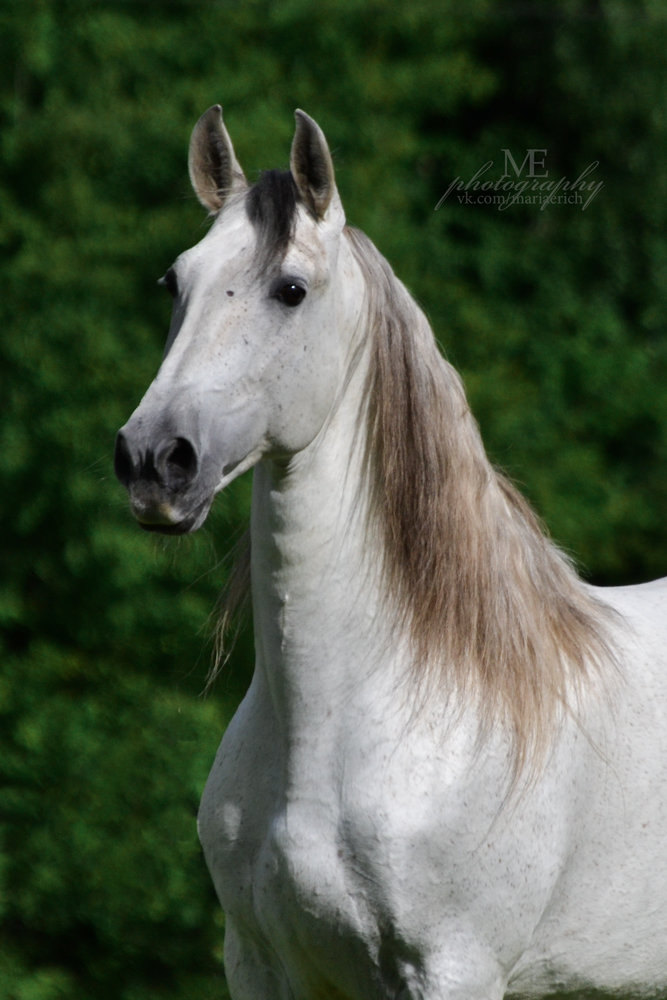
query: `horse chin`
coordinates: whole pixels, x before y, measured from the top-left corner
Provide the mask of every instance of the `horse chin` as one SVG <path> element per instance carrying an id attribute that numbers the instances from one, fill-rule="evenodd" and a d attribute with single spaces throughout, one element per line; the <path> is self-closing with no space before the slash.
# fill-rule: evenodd
<path id="1" fill-rule="evenodd" d="M 141 528 L 146 532 L 174 536 L 179 536 L 192 533 L 202 525 L 194 522 L 189 518 L 187 518 L 182 521 L 175 524 L 162 524 L 138 522 Z"/>
<path id="2" fill-rule="evenodd" d="M 212 502 L 212 497 L 199 505 L 190 513 L 184 516 L 174 510 L 163 505 L 151 511 L 145 510 L 141 512 L 134 511 L 137 522 L 144 531 L 167 535 L 178 536 L 192 533 L 198 530 L 204 523 L 209 513 Z"/>

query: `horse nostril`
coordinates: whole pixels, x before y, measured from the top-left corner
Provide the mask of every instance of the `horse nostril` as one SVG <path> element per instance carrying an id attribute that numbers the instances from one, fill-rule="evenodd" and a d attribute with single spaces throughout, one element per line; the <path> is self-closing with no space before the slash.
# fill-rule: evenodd
<path id="1" fill-rule="evenodd" d="M 163 466 L 166 484 L 172 488 L 182 488 L 191 482 L 196 477 L 198 470 L 198 458 L 194 447 L 186 438 L 176 438 L 163 457 Z"/>
<path id="2" fill-rule="evenodd" d="M 132 481 L 136 478 L 136 469 L 126 439 L 122 432 L 119 432 L 116 437 L 114 457 L 114 468 L 115 474 L 119 481 L 127 488 Z"/>
<path id="3" fill-rule="evenodd" d="M 152 483 L 175 492 L 183 490 L 191 484 L 198 474 L 199 466 L 197 454 L 194 446 L 185 438 L 167 438 L 155 452 L 146 441 L 145 447 L 137 452 L 133 452 L 134 440 L 122 431 L 116 437 L 114 460 L 115 475 L 127 489 L 138 487 L 139 482 L 145 484 Z"/>

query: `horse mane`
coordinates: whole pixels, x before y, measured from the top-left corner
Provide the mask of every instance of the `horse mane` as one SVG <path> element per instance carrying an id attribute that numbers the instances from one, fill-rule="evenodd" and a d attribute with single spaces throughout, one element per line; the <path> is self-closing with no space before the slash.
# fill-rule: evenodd
<path id="1" fill-rule="evenodd" d="M 344 232 L 365 279 L 367 301 L 366 334 L 370 353 L 363 415 L 365 443 L 362 486 L 367 495 L 369 524 L 381 541 L 381 585 L 397 634 L 410 636 L 412 647 L 410 681 L 424 692 L 460 692 L 463 704 L 476 703 L 482 736 L 500 719 L 512 736 L 514 777 L 528 765 L 535 774 L 566 712 L 576 714 L 578 698 L 616 659 L 608 632 L 611 610 L 595 599 L 577 575 L 570 560 L 550 541 L 534 512 L 514 486 L 490 464 L 458 374 L 440 353 L 427 319 L 371 241 L 361 231 L 347 226 Z M 297 199 L 289 172 L 268 171 L 247 194 L 247 212 L 256 228 L 264 262 L 284 253 L 293 228 Z M 225 637 L 250 588 L 249 532 L 222 596 L 215 657 L 209 684 L 227 659 Z"/>
<path id="2" fill-rule="evenodd" d="M 365 396 L 367 401 L 365 465 L 370 517 L 383 538 L 382 576 L 399 628 L 406 628 L 412 640 L 412 679 L 427 688 L 456 689 L 477 704 L 483 733 L 501 717 L 513 737 L 514 774 L 542 759 L 565 711 L 575 711 L 576 699 L 588 682 L 615 658 L 608 632 L 609 609 L 595 599 L 577 575 L 569 559 L 550 541 L 535 514 L 516 488 L 490 464 L 458 374 L 439 351 L 426 317 L 369 239 L 361 231 L 348 227 L 345 232 L 366 281 L 371 354 Z"/>

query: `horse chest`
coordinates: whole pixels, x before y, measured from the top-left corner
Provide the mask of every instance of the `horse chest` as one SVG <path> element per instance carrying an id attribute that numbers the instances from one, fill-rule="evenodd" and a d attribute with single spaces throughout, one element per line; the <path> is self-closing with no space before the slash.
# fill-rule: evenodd
<path id="1" fill-rule="evenodd" d="M 205 854 L 222 906 L 228 916 L 254 942 L 265 964 L 290 969 L 290 981 L 301 982 L 303 995 L 316 996 L 322 989 L 327 997 L 370 997 L 376 995 L 378 928 L 361 881 L 351 876 L 349 846 L 340 831 L 345 825 L 329 789 L 286 790 L 280 756 L 270 750 L 271 739 L 262 728 L 232 725 L 226 734 L 205 790 L 200 813 L 200 833 Z"/>
<path id="2" fill-rule="evenodd" d="M 330 956 L 335 939 L 364 937 L 369 931 L 360 918 L 354 896 L 348 892 L 341 849 L 337 846 L 335 832 L 330 817 L 323 815 L 319 808 L 306 805 L 295 805 L 283 810 L 271 820 L 253 865 L 253 902 L 255 915 L 272 941 L 283 939 L 287 948 L 296 937 L 308 942 L 309 951 L 323 950 Z"/>

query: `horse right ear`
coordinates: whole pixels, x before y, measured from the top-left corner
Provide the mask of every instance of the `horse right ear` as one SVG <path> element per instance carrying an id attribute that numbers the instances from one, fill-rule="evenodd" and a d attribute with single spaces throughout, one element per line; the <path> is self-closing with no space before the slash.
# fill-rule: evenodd
<path id="1" fill-rule="evenodd" d="M 247 181 L 235 155 L 232 144 L 222 119 L 222 109 L 220 105 L 214 105 L 202 115 L 193 130 L 190 142 L 188 162 L 189 174 L 193 188 L 201 204 L 214 214 L 220 210 L 230 194 L 243 191 L 247 188 Z"/>
<path id="2" fill-rule="evenodd" d="M 334 196 L 339 205 L 331 155 L 325 136 L 315 121 L 298 108 L 295 112 L 296 128 L 291 150 L 290 166 L 293 177 L 302 199 L 316 220 L 322 220 Z"/>

